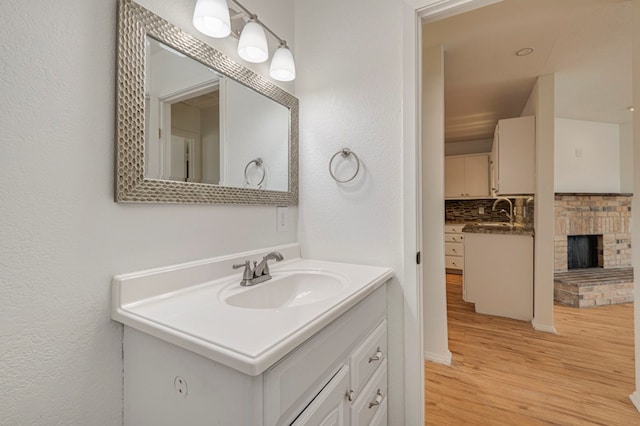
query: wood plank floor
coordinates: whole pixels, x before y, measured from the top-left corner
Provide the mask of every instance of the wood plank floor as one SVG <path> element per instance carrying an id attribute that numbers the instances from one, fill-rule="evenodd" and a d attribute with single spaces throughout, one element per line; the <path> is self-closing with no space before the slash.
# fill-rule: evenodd
<path id="1" fill-rule="evenodd" d="M 429 362 L 425 363 L 426 425 L 640 425 L 640 416 L 628 398 L 634 389 L 633 304 L 628 304 L 579 309 L 555 305 L 555 317 L 556 335 L 533 331 L 531 325 L 525 322 L 474 313 L 473 304 L 463 302 L 461 292 L 461 276 L 447 274 L 447 289 L 450 351 L 454 354 L 451 367 Z"/>

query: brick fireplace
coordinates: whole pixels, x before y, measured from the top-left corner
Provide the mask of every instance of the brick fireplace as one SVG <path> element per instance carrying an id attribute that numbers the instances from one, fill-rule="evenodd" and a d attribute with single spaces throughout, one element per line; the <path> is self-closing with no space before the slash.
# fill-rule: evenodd
<path id="1" fill-rule="evenodd" d="M 568 271 L 568 236 L 579 236 L 594 235 L 601 236 L 602 242 L 602 268 L 631 267 L 631 237 L 630 230 L 631 208 L 632 195 L 620 194 L 555 194 L 555 272 Z"/>
<path id="2" fill-rule="evenodd" d="M 630 228 L 632 195 L 628 194 L 555 194 L 555 249 L 554 254 L 555 286 L 554 294 L 556 301 L 578 307 L 593 306 L 633 301 L 633 273 L 631 267 L 631 239 Z M 592 258 L 593 263 L 581 264 L 580 259 L 585 257 Z M 570 256 L 569 249 L 570 245 L 574 251 Z M 580 249 L 584 253 L 575 253 Z"/>

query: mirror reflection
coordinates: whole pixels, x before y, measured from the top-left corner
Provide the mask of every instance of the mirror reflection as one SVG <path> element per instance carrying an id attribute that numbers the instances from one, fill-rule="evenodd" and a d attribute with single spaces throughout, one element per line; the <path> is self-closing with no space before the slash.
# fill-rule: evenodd
<path id="1" fill-rule="evenodd" d="M 288 191 L 289 115 L 288 108 L 231 79 L 227 78 L 201 63 L 162 43 L 147 36 L 145 54 L 145 178 L 187 182 L 209 183 L 223 186 L 281 191 Z"/>

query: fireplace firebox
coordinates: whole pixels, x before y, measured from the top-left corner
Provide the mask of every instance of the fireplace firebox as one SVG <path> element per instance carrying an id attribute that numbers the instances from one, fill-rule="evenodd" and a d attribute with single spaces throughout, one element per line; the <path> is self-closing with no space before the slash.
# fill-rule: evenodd
<path id="1" fill-rule="evenodd" d="M 575 269 L 603 267 L 602 260 L 602 242 L 602 235 L 571 235 L 567 237 L 567 242 L 568 270 Z"/>

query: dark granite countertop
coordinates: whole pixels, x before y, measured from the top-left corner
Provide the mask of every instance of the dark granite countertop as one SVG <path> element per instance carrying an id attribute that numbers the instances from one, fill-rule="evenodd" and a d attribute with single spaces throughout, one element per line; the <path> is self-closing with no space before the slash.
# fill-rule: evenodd
<path id="1" fill-rule="evenodd" d="M 631 193 L 578 193 L 560 192 L 556 192 L 555 195 L 558 196 L 590 196 L 617 197 L 631 197 L 634 195 Z"/>
<path id="2" fill-rule="evenodd" d="M 495 222 L 497 223 L 476 223 L 468 224 L 461 230 L 465 233 L 499 234 L 508 235 L 527 235 L 534 236 L 534 228 L 530 225 L 524 225 L 516 224 L 512 227 L 507 223 Z"/>

